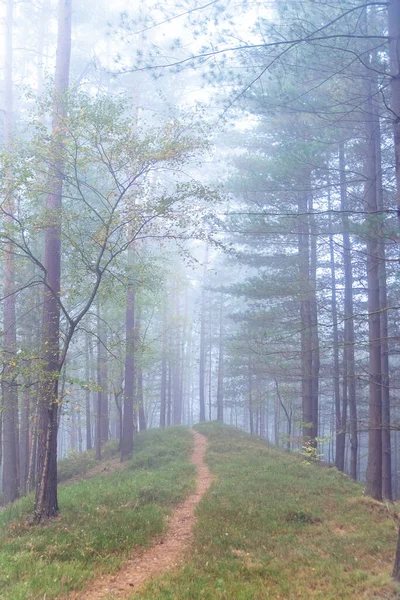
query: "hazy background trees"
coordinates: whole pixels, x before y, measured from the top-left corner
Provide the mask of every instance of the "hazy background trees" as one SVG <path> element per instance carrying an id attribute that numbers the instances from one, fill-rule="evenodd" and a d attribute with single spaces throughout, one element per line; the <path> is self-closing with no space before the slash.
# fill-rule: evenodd
<path id="1" fill-rule="evenodd" d="M 1 190 L 2 226 L 2 490 L 4 503 L 36 488 L 36 520 L 57 513 L 56 458 L 93 448 L 99 459 L 108 440 L 116 439 L 124 460 L 134 452 L 134 435 L 145 428 L 217 419 L 265 437 L 285 449 L 320 457 L 367 483 L 367 492 L 377 499 L 399 497 L 398 382 L 398 137 L 397 40 L 400 28 L 397 4 L 341 2 L 335 8 L 323 2 L 290 0 L 266 5 L 255 0 L 233 6 L 223 1 L 165 6 L 143 1 L 137 7 L 82 3 L 72 11 L 69 1 L 52 2 L 17 4 L 8 0 L 4 8 L 2 176 Z"/>

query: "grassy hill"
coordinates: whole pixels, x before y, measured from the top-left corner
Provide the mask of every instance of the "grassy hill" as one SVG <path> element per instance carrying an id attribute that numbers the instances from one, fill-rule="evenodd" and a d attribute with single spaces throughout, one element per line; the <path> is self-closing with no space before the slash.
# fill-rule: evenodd
<path id="1" fill-rule="evenodd" d="M 322 600 L 400 598 L 400 590 L 393 587 L 390 578 L 397 537 L 396 529 L 386 507 L 363 497 L 363 486 L 350 481 L 335 469 L 307 464 L 299 458 L 268 447 L 265 442 L 216 424 L 204 424 L 195 428 L 209 437 L 208 462 L 217 478 L 210 491 L 200 505 L 193 557 L 183 569 L 149 585 L 146 591 L 132 596 L 144 600 L 257 600 L 276 599 L 297 600 L 315 598 Z"/>
<path id="2" fill-rule="evenodd" d="M 185 428 L 171 428 L 165 431 L 152 430 L 137 437 L 135 441 L 135 455 L 123 471 L 101 475 L 66 486 L 61 486 L 59 492 L 60 516 L 46 524 L 32 527 L 27 522 L 32 517 L 33 496 L 24 498 L 0 512 L 0 600 L 54 599 L 72 590 L 81 589 L 87 581 L 104 573 L 116 571 L 133 548 L 147 546 L 164 530 L 166 515 L 170 513 L 172 505 L 183 499 L 193 489 L 195 469 L 188 461 L 192 447 L 192 436 Z M 64 481 L 88 470 L 89 457 L 84 458 L 74 457 L 63 462 L 61 473 Z"/>
<path id="3" fill-rule="evenodd" d="M 391 599 L 400 597 L 390 578 L 396 543 L 396 529 L 386 507 L 363 497 L 361 485 L 352 482 L 334 469 L 310 465 L 298 458 L 270 447 L 263 441 L 213 422 L 196 427 L 209 438 L 208 462 L 217 479 L 199 505 L 193 551 L 184 566 L 153 581 L 143 590 L 131 596 L 137 600 L 259 600 L 274 599 L 299 600 L 313 598 L 324 600 L 357 599 Z M 31 527 L 27 523 L 32 506 L 32 498 L 23 499 L 0 513 L 0 600 L 36 600 L 60 598 L 71 590 L 83 589 L 88 582 L 102 574 L 115 571 L 133 548 L 147 546 L 164 530 L 166 517 L 175 503 L 187 496 L 194 485 L 194 469 L 188 460 L 192 447 L 192 436 L 186 428 L 147 431 L 136 439 L 135 456 L 123 471 L 105 474 L 60 487 L 61 516 L 43 526 Z M 63 481 L 87 470 L 91 458 L 73 459 L 74 464 L 63 463 Z"/>

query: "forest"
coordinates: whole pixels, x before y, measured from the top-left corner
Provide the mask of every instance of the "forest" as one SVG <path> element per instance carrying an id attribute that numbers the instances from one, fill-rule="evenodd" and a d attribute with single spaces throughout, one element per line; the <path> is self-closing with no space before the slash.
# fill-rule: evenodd
<path id="1" fill-rule="evenodd" d="M 5 508 L 27 496 L 32 526 L 44 526 L 64 511 L 58 494 L 65 460 L 99 462 L 119 452 L 121 463 L 135 461 L 137 444 L 147 430 L 215 421 L 264 439 L 269 446 L 313 464 L 330 465 L 363 486 L 365 496 L 389 508 L 397 527 L 396 502 L 400 500 L 399 241 L 400 209 L 400 1 L 312 0 L 140 0 L 136 3 L 81 0 L 3 0 L 0 6 L 3 36 L 1 44 L 0 223 L 1 503 Z M 400 534 L 394 576 L 400 581 Z"/>

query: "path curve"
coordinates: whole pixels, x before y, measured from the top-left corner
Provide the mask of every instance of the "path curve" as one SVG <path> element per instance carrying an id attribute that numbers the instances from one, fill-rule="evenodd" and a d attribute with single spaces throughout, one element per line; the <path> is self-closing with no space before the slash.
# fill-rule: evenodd
<path id="1" fill-rule="evenodd" d="M 155 545 L 141 553 L 136 553 L 126 561 L 118 573 L 102 577 L 91 585 L 86 591 L 77 592 L 69 596 L 70 600 L 101 600 L 105 597 L 125 598 L 153 577 L 173 568 L 179 564 L 193 537 L 193 526 L 196 520 L 195 511 L 197 505 L 210 486 L 213 478 L 204 460 L 205 453 L 208 445 L 207 437 L 192 430 L 194 437 L 194 449 L 190 460 L 197 468 L 196 490 L 183 502 L 176 507 L 168 520 L 167 532 Z"/>

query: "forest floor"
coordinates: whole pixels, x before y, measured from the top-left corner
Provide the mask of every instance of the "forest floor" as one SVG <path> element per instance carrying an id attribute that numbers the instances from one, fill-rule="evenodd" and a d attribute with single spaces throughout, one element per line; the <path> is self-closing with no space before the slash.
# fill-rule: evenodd
<path id="1" fill-rule="evenodd" d="M 216 423 L 206 423 L 195 427 L 205 438 L 196 435 L 196 450 L 193 456 L 194 435 L 185 427 L 148 431 L 135 437 L 135 455 L 122 471 L 103 471 L 110 457 L 99 467 L 101 474 L 60 487 L 60 517 L 39 526 L 29 526 L 33 497 L 23 498 L 0 513 L 0 600 L 104 599 L 158 600 L 392 600 L 400 597 L 400 588 L 390 580 L 397 538 L 397 528 L 391 514 L 392 508 L 364 497 L 362 485 L 351 481 L 335 469 L 311 464 L 298 456 L 270 447 L 266 441 Z M 61 471 L 63 481 L 91 473 L 91 456 L 78 456 L 63 463 Z M 211 476 L 203 462 L 204 455 L 213 477 L 210 489 Z"/>
<path id="2" fill-rule="evenodd" d="M 50 600 L 67 597 L 72 591 L 77 591 L 79 599 L 90 582 L 108 574 L 117 572 L 131 555 L 134 548 L 149 548 L 166 530 L 166 520 L 175 506 L 184 500 L 195 488 L 196 470 L 190 459 L 193 448 L 193 435 L 185 428 L 172 427 L 164 431 L 152 430 L 135 437 L 135 455 L 123 471 L 104 472 L 90 479 L 83 479 L 71 485 L 62 485 L 59 489 L 60 516 L 38 526 L 30 526 L 33 504 L 32 495 L 15 502 L 0 513 L 0 600 Z M 71 463 L 66 461 L 61 469 L 63 482 L 78 475 L 80 467 L 86 473 L 90 471 L 87 467 L 88 457 L 79 458 L 79 469 L 74 455 Z"/>
<path id="3" fill-rule="evenodd" d="M 207 461 L 216 479 L 198 507 L 192 550 L 185 565 L 150 582 L 139 592 L 131 594 L 131 600 L 306 600 L 312 599 L 329 600 L 393 599 L 400 598 L 400 588 L 390 581 L 397 539 L 397 528 L 387 506 L 364 497 L 362 485 L 351 481 L 333 468 L 309 464 L 300 457 L 269 447 L 265 441 L 214 423 L 206 423 L 195 427 L 209 438 Z"/>
<path id="4" fill-rule="evenodd" d="M 126 562 L 121 570 L 115 575 L 100 578 L 84 593 L 80 592 L 71 596 L 71 600 L 101 600 L 105 598 L 125 598 L 131 595 L 133 589 L 138 589 L 147 581 L 156 576 L 164 573 L 177 566 L 181 562 L 193 536 L 193 528 L 195 520 L 195 509 L 211 484 L 212 476 L 204 460 L 207 444 L 207 437 L 194 431 L 194 448 L 190 461 L 197 469 L 196 489 L 187 499 L 176 507 L 171 516 L 167 519 L 168 527 L 166 534 L 159 539 L 156 544 L 144 552 L 136 553 Z"/>

